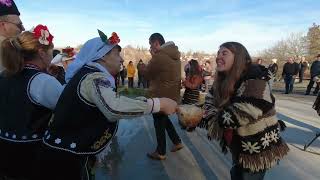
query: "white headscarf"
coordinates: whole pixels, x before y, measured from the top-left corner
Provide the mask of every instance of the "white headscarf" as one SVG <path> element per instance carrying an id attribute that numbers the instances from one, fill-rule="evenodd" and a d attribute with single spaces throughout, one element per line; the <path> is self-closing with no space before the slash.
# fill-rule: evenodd
<path id="1" fill-rule="evenodd" d="M 61 64 L 63 56 L 64 55 L 58 54 L 52 59 L 51 64 L 54 64 L 58 66 L 62 66 L 63 68 L 62 62 Z"/>
<path id="2" fill-rule="evenodd" d="M 106 44 L 106 43 L 102 41 L 100 37 L 96 37 L 87 41 L 83 46 L 73 62 L 69 65 L 66 71 L 65 78 L 66 82 L 70 81 L 70 80 L 81 68 L 81 67 L 90 62 L 92 62 L 100 59 L 110 51 L 114 47 L 118 45 L 116 44 Z"/>

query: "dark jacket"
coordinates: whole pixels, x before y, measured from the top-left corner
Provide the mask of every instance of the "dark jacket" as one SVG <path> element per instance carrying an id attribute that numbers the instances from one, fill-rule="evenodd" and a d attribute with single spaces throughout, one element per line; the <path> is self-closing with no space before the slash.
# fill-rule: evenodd
<path id="1" fill-rule="evenodd" d="M 282 76 L 289 75 L 294 76 L 298 74 L 299 70 L 299 65 L 296 63 L 295 62 L 291 64 L 291 63 L 288 62 L 284 64 L 283 69 Z"/>
<path id="2" fill-rule="evenodd" d="M 141 76 L 143 76 L 143 73 L 146 67 L 147 66 L 143 63 L 139 64 L 141 63 L 138 63 L 137 67 L 138 73 L 139 78 Z"/>
<path id="3" fill-rule="evenodd" d="M 300 72 L 306 72 L 304 71 L 308 68 L 308 64 L 305 60 L 304 62 L 300 62 L 299 66 L 300 64 Z"/>
<path id="4" fill-rule="evenodd" d="M 268 70 L 272 72 L 274 76 L 275 76 L 278 70 L 278 65 L 275 63 L 271 64 L 270 64 L 268 68 Z"/>
<path id="5" fill-rule="evenodd" d="M 311 66 L 310 73 L 310 74 L 312 78 L 318 75 L 320 75 L 320 61 L 317 60 L 313 62 Z"/>
<path id="6" fill-rule="evenodd" d="M 146 79 L 150 81 L 150 87 L 149 85 L 148 95 L 151 97 L 159 97 L 157 98 L 166 97 L 172 99 L 178 102 L 180 101 L 181 74 L 181 70 L 180 53 L 177 46 L 172 42 L 167 42 L 161 46 L 161 50 L 154 55 L 153 54 L 152 58 L 147 66 L 144 74 Z"/>

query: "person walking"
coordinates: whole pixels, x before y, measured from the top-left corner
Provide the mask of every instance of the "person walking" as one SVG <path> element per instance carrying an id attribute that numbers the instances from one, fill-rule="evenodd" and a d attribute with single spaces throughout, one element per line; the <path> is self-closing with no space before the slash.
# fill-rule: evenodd
<path id="1" fill-rule="evenodd" d="M 312 88 L 315 82 L 319 79 L 318 77 L 320 74 L 320 54 L 319 54 L 315 57 L 317 58 L 312 64 L 310 70 L 310 77 L 311 77 L 308 85 L 306 91 L 305 95 L 309 95 Z M 316 87 L 313 92 L 314 96 L 315 95 L 319 92 L 319 83 L 316 83 Z"/>
<path id="2" fill-rule="evenodd" d="M 175 100 L 177 103 L 180 102 L 181 71 L 180 53 L 177 46 L 172 41 L 166 42 L 163 37 L 160 33 L 154 33 L 149 37 L 150 50 L 152 57 L 147 66 L 145 72 L 145 77 L 149 80 L 150 84 L 148 91 L 148 95 L 151 97 L 166 97 Z M 158 160 L 162 160 L 166 159 L 166 131 L 174 145 L 171 151 L 174 152 L 179 150 L 183 148 L 181 140 L 168 116 L 162 113 L 156 113 L 158 114 L 153 114 L 155 131 L 156 131 L 157 145 L 156 150 L 150 153 L 147 153 L 147 156 L 152 159 Z"/>

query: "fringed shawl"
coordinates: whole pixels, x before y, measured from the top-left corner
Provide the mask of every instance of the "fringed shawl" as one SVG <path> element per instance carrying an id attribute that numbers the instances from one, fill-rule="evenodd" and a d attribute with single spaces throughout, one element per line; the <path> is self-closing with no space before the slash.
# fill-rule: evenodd
<path id="1" fill-rule="evenodd" d="M 207 129 L 209 138 L 219 140 L 221 145 L 225 145 L 223 133 L 226 129 L 233 129 L 233 134 L 238 136 L 240 138 L 232 138 L 236 141 L 241 141 L 231 143 L 240 144 L 236 147 L 232 146 L 231 152 L 237 152 L 235 161 L 244 168 L 254 172 L 268 169 L 272 167 L 288 153 L 289 149 L 287 145 L 280 136 L 280 130 L 275 109 L 275 100 L 270 90 L 268 82 L 269 79 L 268 72 L 254 69 L 252 73 L 244 78 L 239 82 L 234 94 L 227 106 L 219 109 L 216 106 L 213 89 L 208 93 L 204 107 L 206 114 L 199 126 Z"/>

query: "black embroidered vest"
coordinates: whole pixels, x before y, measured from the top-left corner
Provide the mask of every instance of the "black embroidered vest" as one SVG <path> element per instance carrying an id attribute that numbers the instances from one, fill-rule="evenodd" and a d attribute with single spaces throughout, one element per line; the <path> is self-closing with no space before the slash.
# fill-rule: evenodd
<path id="1" fill-rule="evenodd" d="M 49 124 L 49 128 L 44 137 L 43 140 L 45 144 L 53 148 L 70 152 L 76 154 L 94 154 L 98 153 L 104 149 L 117 131 L 118 126 L 118 122 L 110 122 L 95 105 L 89 102 L 81 96 L 80 89 L 81 82 L 87 75 L 95 72 L 99 72 L 99 70 L 89 66 L 85 66 L 80 69 L 68 83 L 64 89 L 58 101 L 52 121 Z"/>
<path id="2" fill-rule="evenodd" d="M 8 77 L 0 76 L 0 138 L 9 141 L 19 143 L 24 143 L 36 141 L 40 141 L 43 137 L 44 131 L 47 127 L 48 122 L 53 112 L 49 109 L 44 107 L 36 102 L 31 98 L 30 92 L 30 83 L 36 75 L 41 73 L 38 69 L 31 67 L 25 67 L 21 73 Z"/>

